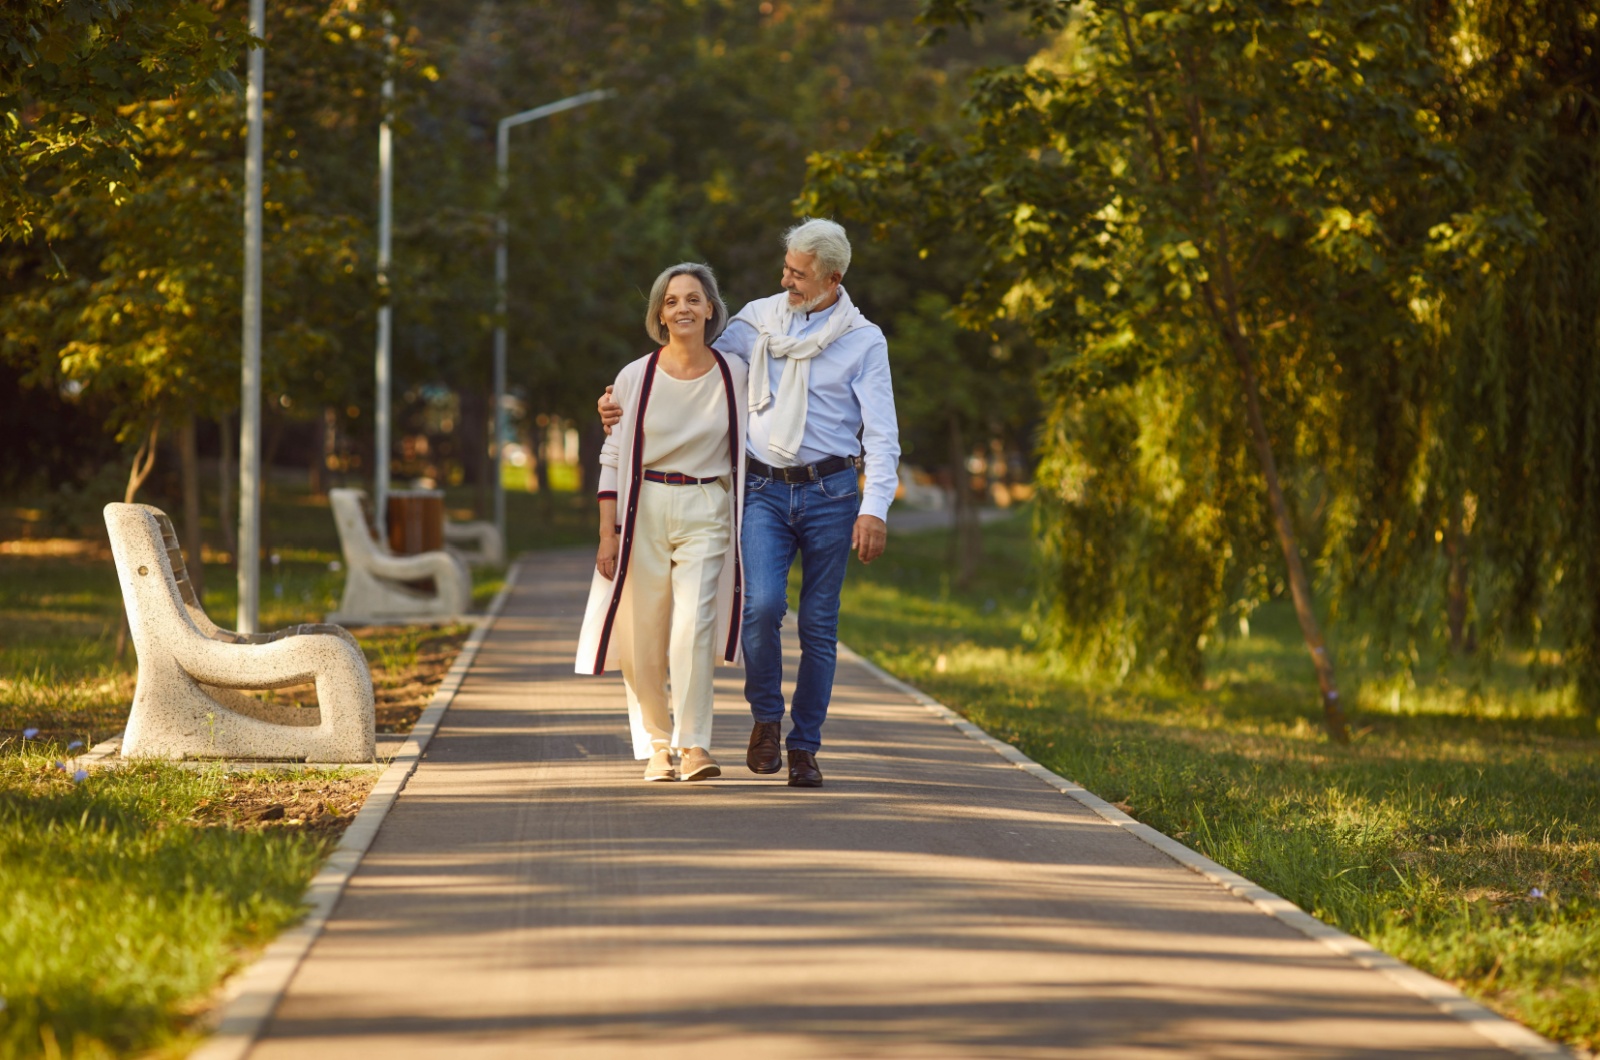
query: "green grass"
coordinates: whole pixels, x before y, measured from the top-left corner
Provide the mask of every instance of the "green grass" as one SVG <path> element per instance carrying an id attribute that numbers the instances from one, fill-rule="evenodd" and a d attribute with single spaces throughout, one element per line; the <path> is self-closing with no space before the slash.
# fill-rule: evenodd
<path id="1" fill-rule="evenodd" d="M 193 772 L 170 766 L 143 766 L 75 781 L 53 765 L 60 748 L 34 746 L 0 756 L 0 1033 L 0 1056 L 109 1057 L 180 1045 L 194 1036 L 187 1022 L 218 982 L 242 961 L 244 952 L 261 945 L 302 914 L 301 893 L 329 850 L 330 840 L 283 831 L 230 829 L 194 820 L 209 800 L 222 800 L 231 781 L 219 770 Z"/>
<path id="2" fill-rule="evenodd" d="M 1357 703 L 1357 740 L 1347 749 L 1328 742 L 1319 725 L 1315 682 L 1291 612 L 1278 604 L 1261 609 L 1251 632 L 1212 644 L 1206 686 L 1194 692 L 1141 680 L 1122 685 L 1053 665 L 1030 642 L 1032 575 L 1025 518 L 986 528 L 986 563 L 968 591 L 950 587 L 947 534 L 895 535 L 883 560 L 852 572 L 845 589 L 840 638 L 1047 766 L 1321 917 L 1436 975 L 1550 1037 L 1595 1049 L 1600 1037 L 1600 741 L 1567 692 L 1541 688 L 1518 659 L 1491 666 L 1461 662 L 1402 681 L 1372 669 L 1353 644 L 1341 660 L 1346 699 Z"/>

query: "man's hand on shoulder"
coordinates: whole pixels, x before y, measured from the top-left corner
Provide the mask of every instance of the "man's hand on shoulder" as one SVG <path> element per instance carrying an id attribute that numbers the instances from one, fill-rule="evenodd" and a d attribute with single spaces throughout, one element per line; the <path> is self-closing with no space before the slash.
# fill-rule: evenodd
<path id="1" fill-rule="evenodd" d="M 613 426 L 622 418 L 623 411 L 620 405 L 613 400 L 613 386 L 607 386 L 604 393 L 597 402 L 597 410 L 606 434 L 610 434 Z"/>
<path id="2" fill-rule="evenodd" d="M 852 546 L 863 563 L 870 563 L 883 554 L 886 545 L 887 531 L 885 521 L 873 515 L 859 515 L 853 527 Z"/>

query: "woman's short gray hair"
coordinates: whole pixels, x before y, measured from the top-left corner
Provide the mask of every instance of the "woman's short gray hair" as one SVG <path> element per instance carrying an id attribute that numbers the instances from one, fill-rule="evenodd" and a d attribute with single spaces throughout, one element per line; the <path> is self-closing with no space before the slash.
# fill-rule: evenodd
<path id="1" fill-rule="evenodd" d="M 842 278 L 847 271 L 851 260 L 851 247 L 844 228 L 835 222 L 825 219 L 808 219 L 788 230 L 785 235 L 786 249 L 815 257 L 821 277 L 825 279 L 836 272 Z"/>
<path id="2" fill-rule="evenodd" d="M 670 340 L 670 334 L 661 322 L 660 315 L 670 281 L 680 275 L 694 276 L 700 284 L 710 304 L 712 314 L 705 327 L 705 341 L 709 346 L 725 328 L 729 318 L 728 310 L 721 297 L 713 271 L 709 266 L 700 263 L 684 262 L 668 267 L 657 277 L 650 292 L 645 322 L 647 332 L 653 340 L 664 345 Z"/>

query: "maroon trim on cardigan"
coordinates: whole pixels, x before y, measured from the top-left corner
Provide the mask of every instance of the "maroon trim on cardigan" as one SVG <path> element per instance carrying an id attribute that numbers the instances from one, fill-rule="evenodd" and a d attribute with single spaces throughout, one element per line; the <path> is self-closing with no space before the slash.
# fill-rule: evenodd
<path id="1" fill-rule="evenodd" d="M 722 354 L 713 347 L 712 351 L 723 376 L 729 424 L 728 434 L 731 464 L 731 483 L 733 490 L 731 545 L 735 567 L 728 640 L 725 649 L 725 661 L 732 663 L 736 657 L 742 623 L 742 567 L 740 556 L 739 498 L 743 483 L 737 482 L 739 459 L 743 443 L 739 435 L 736 411 L 736 398 L 730 371 Z"/>
<path id="2" fill-rule="evenodd" d="M 597 501 L 609 500 L 615 500 L 619 492 L 615 490 L 599 491 L 596 496 Z"/>
<path id="3" fill-rule="evenodd" d="M 602 629 L 593 670 L 597 674 L 603 674 L 609 641 L 623 593 L 635 527 L 642 474 L 642 456 L 644 441 L 644 419 L 661 350 L 657 349 L 650 357 L 645 367 L 637 409 L 633 449 L 630 455 L 630 500 L 624 517 L 616 580 L 611 600 Z"/>

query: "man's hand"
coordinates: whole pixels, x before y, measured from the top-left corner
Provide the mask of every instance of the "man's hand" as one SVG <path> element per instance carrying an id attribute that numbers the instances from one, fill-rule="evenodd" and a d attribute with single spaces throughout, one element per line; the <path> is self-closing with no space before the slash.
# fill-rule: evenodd
<path id="1" fill-rule="evenodd" d="M 863 563 L 869 563 L 881 556 L 885 549 L 887 534 L 886 524 L 882 519 L 869 515 L 860 515 L 854 524 L 852 538 L 852 546 Z"/>
<path id="2" fill-rule="evenodd" d="M 597 408 L 605 433 L 609 435 L 613 426 L 622 419 L 623 409 L 612 399 L 613 387 L 607 386 L 604 393 L 597 403 Z"/>

